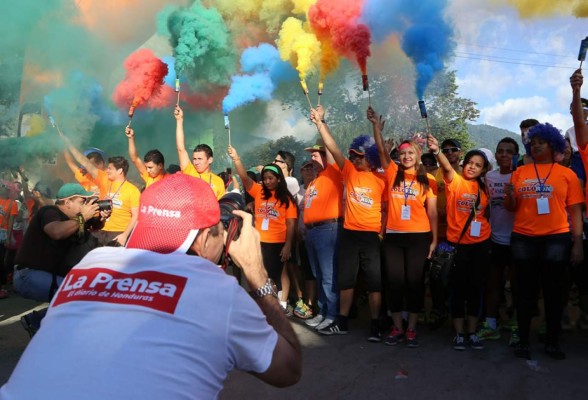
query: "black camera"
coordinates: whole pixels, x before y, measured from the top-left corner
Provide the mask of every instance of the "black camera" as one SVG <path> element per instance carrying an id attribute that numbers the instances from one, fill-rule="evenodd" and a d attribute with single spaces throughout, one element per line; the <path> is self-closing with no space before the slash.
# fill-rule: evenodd
<path id="1" fill-rule="evenodd" d="M 113 204 L 111 199 L 106 199 L 104 200 L 95 201 L 97 202 L 94 204 L 97 204 L 99 208 L 98 209 L 99 212 L 104 211 L 111 211 L 113 207 Z"/>
<path id="2" fill-rule="evenodd" d="M 235 240 L 238 238 L 242 227 L 242 218 L 233 214 L 234 209 L 244 211 L 246 206 L 242 195 L 230 192 L 232 193 L 227 193 L 219 200 L 220 212 L 220 218 L 229 235 L 229 239 Z"/>

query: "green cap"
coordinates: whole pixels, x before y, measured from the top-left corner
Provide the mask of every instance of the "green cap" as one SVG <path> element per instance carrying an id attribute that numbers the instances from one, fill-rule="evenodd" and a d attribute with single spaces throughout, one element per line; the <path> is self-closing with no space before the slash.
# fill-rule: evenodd
<path id="1" fill-rule="evenodd" d="M 86 191 L 80 184 L 76 183 L 65 183 L 58 191 L 57 196 L 57 200 L 61 200 L 76 196 L 83 197 L 90 197 L 97 196 L 92 192 Z"/>

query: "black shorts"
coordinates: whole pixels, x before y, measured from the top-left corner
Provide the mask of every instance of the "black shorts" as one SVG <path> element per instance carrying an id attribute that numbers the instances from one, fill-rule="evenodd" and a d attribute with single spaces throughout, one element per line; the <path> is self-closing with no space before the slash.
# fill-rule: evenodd
<path id="1" fill-rule="evenodd" d="M 380 247 L 380 240 L 376 232 L 357 231 L 345 229 L 342 229 L 337 255 L 338 259 L 338 282 L 340 290 L 352 289 L 356 286 L 358 273 L 360 266 L 364 274 L 368 292 L 382 292 L 382 281 Z"/>

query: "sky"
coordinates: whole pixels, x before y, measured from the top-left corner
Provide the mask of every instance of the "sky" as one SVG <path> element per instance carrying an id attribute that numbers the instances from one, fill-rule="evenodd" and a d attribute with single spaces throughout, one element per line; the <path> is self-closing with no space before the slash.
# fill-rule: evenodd
<path id="1" fill-rule="evenodd" d="M 522 18 L 517 9 L 509 5 L 492 3 L 486 0 L 451 0 L 448 14 L 454 23 L 457 48 L 449 66 L 457 71 L 457 80 L 460 95 L 476 102 L 481 115 L 475 124 L 487 124 L 517 132 L 519 123 L 522 119 L 531 118 L 550 123 L 564 131 L 573 125 L 569 110 L 571 95 L 569 77 L 579 66 L 577 59 L 581 40 L 588 35 L 588 19 L 575 17 L 565 9 L 558 10 L 564 15 L 558 15 L 557 11 L 543 17 Z"/>

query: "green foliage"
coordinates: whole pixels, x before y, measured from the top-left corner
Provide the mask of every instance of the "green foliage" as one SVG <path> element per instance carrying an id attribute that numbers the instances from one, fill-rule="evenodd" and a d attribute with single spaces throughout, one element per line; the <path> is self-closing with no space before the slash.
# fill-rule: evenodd
<path id="1" fill-rule="evenodd" d="M 274 159 L 278 151 L 283 150 L 288 151 L 294 155 L 296 159 L 296 163 L 293 170 L 296 172 L 303 161 L 310 158 L 310 153 L 304 151 L 304 148 L 308 147 L 309 143 L 298 140 L 293 136 L 286 136 L 275 140 L 266 142 L 241 155 L 240 156 L 244 165 L 248 168 L 273 162 Z"/>
<path id="2" fill-rule="evenodd" d="M 487 125 L 475 125 L 467 124 L 469 135 L 474 144 L 474 147 L 479 148 L 487 148 L 492 151 L 495 151 L 497 145 L 500 140 L 505 137 L 510 137 L 516 140 L 519 144 L 521 151 L 524 149 L 520 135 L 511 131 Z"/>

